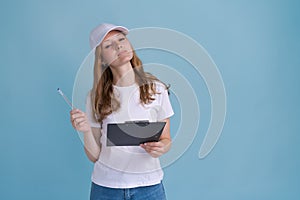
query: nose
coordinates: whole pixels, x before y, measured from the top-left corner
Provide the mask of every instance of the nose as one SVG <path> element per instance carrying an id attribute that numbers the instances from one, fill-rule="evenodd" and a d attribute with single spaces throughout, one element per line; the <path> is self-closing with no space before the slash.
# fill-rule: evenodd
<path id="1" fill-rule="evenodd" d="M 114 44 L 115 49 L 118 50 L 122 48 L 123 47 L 120 42 L 116 41 Z"/>

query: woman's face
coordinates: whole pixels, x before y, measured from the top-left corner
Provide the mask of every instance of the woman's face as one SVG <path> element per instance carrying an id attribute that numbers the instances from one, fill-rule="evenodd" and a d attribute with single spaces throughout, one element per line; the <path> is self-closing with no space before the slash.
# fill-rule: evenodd
<path id="1" fill-rule="evenodd" d="M 110 31 L 106 36 L 101 44 L 102 56 L 103 62 L 104 62 L 109 65 L 115 67 L 121 66 L 127 63 L 131 60 L 133 56 L 132 47 L 130 43 L 126 37 L 122 32 L 116 31 Z"/>

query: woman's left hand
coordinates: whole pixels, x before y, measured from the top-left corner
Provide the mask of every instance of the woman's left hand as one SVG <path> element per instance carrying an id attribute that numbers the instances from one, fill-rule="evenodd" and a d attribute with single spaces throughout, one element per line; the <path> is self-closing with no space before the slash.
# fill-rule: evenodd
<path id="1" fill-rule="evenodd" d="M 149 153 L 152 157 L 156 158 L 159 157 L 169 151 L 171 145 L 171 141 L 168 139 L 163 139 L 157 142 L 148 142 L 140 145 L 141 147 L 145 149 L 145 151 Z"/>

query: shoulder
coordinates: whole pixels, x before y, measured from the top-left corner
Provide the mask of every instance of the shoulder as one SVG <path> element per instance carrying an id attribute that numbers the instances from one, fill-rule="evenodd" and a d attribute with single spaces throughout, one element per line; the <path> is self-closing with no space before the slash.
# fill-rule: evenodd
<path id="1" fill-rule="evenodd" d="M 164 92 L 168 90 L 167 86 L 163 83 L 159 81 L 155 81 L 154 84 L 155 84 L 155 88 L 158 93 L 160 93 Z"/>

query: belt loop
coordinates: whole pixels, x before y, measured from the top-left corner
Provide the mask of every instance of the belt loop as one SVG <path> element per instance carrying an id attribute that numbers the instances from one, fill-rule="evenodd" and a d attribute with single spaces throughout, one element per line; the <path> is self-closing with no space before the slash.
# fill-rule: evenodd
<path id="1" fill-rule="evenodd" d="M 130 200 L 131 198 L 130 189 L 126 188 L 125 190 L 124 188 L 124 200 Z"/>

